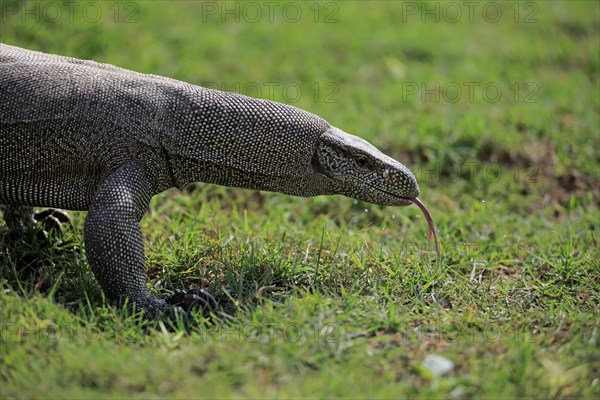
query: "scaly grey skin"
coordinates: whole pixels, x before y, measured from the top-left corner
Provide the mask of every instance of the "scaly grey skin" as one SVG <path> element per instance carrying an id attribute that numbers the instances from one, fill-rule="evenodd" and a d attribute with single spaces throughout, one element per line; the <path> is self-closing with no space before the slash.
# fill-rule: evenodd
<path id="1" fill-rule="evenodd" d="M 149 296 L 146 286 L 143 240 L 139 222 L 146 211 L 152 196 L 172 187 L 181 187 L 191 182 L 201 182 L 302 196 L 340 194 L 376 204 L 405 206 L 414 202 L 419 190 L 415 177 L 404 165 L 388 157 L 364 140 L 331 126 L 320 117 L 288 105 L 204 88 L 164 77 L 142 74 L 104 64 L 36 52 L 0 43 L 0 204 L 6 205 L 4 215 L 10 230 L 22 228 L 20 221 L 36 206 L 88 211 L 84 227 L 85 249 L 90 266 L 106 296 L 113 301 L 126 298 L 151 316 L 165 308 L 165 301 Z"/>

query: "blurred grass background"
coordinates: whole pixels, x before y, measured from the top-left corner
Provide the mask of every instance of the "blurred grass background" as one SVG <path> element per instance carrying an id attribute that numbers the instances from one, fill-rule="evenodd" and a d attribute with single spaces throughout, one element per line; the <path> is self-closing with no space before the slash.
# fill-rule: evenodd
<path id="1" fill-rule="evenodd" d="M 235 319 L 186 335 L 150 329 L 123 311 L 104 305 L 81 252 L 83 213 L 75 213 L 75 229 L 66 231 L 53 247 L 43 250 L 10 244 L 4 234 L 0 248 L 3 324 L 0 393 L 7 397 L 199 396 L 204 397 L 487 397 L 590 397 L 598 395 L 598 240 L 600 192 L 600 5 L 589 1 L 515 2 L 417 2 L 375 1 L 271 2 L 128 1 L 65 2 L 1 1 L 0 41 L 6 44 L 108 63 L 142 72 L 163 75 L 197 84 L 288 103 L 322 116 L 332 124 L 364 138 L 413 169 L 439 229 L 444 253 L 439 263 L 424 255 L 425 223 L 416 208 L 390 209 L 338 197 L 300 198 L 200 185 L 156 196 L 142 225 L 145 232 L 151 291 L 162 294 L 178 287 L 201 285 L 217 292 L 225 286 L 235 300 L 231 309 Z M 277 326 L 269 341 L 234 340 L 218 327 L 240 334 L 248 326 Z M 427 369 L 424 359 L 429 354 L 442 354 L 454 362 L 452 371 L 440 377 Z M 305 335 L 297 342 L 285 341 L 280 322 L 294 323 Z M 76 333 L 54 342 L 45 334 L 49 321 L 60 331 L 67 326 Z M 45 272 L 22 274 L 22 265 L 42 267 Z M 81 333 L 91 329 L 99 336 L 96 342 Z"/>

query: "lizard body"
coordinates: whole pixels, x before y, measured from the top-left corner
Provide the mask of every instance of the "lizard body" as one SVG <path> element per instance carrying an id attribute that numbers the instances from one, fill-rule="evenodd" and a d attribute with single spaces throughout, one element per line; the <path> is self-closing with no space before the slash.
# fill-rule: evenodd
<path id="1" fill-rule="evenodd" d="M 84 227 L 84 239 L 87 258 L 98 282 L 109 299 L 127 298 L 149 314 L 154 315 L 165 307 L 165 301 L 150 296 L 146 289 L 143 241 L 139 222 L 146 211 L 152 196 L 172 187 L 181 187 L 191 182 L 201 182 L 302 196 L 340 194 L 382 205 L 408 205 L 418 200 L 419 189 L 414 175 L 402 164 L 388 157 L 364 140 L 332 126 L 320 117 L 289 105 L 204 88 L 168 78 L 138 73 L 106 64 L 37 52 L 0 43 L 0 203 L 5 205 L 5 220 L 12 230 L 17 224 L 15 216 L 28 207 L 50 207 L 88 211 Z"/>

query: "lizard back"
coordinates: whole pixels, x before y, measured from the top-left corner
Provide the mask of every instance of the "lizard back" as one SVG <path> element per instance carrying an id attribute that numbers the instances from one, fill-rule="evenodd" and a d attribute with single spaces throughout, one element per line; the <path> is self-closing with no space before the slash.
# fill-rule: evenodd
<path id="1" fill-rule="evenodd" d="M 320 194 L 312 168 L 311 161 L 319 136 L 331 126 L 320 117 L 294 107 L 266 100 L 208 89 L 160 76 L 143 74 L 101 63 L 41 53 L 0 43 L 0 203 L 58 207 L 86 210 L 97 187 L 107 175 L 124 163 L 135 162 L 142 166 L 155 183 L 154 193 L 195 181 L 303 195 Z M 314 189 L 309 194 L 306 190 L 308 181 Z"/>

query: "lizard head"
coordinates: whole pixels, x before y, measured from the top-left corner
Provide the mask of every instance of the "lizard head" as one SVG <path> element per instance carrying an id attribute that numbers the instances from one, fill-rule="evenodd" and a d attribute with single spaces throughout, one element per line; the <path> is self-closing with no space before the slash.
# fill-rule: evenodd
<path id="1" fill-rule="evenodd" d="M 406 166 L 387 156 L 363 139 L 349 134 L 335 127 L 331 127 L 320 136 L 312 161 L 315 170 L 330 179 L 331 186 L 336 193 L 367 202 L 383 205 L 407 206 L 413 203 L 413 199 L 419 195 L 419 188 L 415 176 Z"/>

